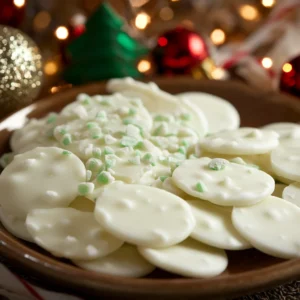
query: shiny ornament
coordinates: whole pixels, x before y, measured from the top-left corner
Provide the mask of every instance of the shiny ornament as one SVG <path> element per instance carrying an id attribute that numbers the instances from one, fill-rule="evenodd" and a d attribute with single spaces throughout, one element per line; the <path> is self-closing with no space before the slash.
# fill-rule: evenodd
<path id="1" fill-rule="evenodd" d="M 26 35 L 17 29 L 5 26 L 0 26 L 0 111 L 2 115 L 31 102 L 38 94 L 41 87 L 42 75 L 42 58 L 38 48 L 34 42 Z"/>
<path id="2" fill-rule="evenodd" d="M 2 25 L 6 25 L 14 27 L 18 27 L 20 25 L 24 18 L 26 1 L 23 2 L 11 0 L 0 0 L 0 24 Z"/>
<path id="3" fill-rule="evenodd" d="M 191 30 L 181 27 L 179 27 L 166 32 L 157 38 L 157 44 L 152 53 L 152 57 L 157 69 L 157 73 L 166 75 L 189 74 L 197 73 L 198 67 L 199 65 L 209 58 L 208 48 L 203 38 L 197 33 Z"/>
<path id="4" fill-rule="evenodd" d="M 288 93 L 295 96 L 300 97 L 300 56 L 297 56 L 289 62 L 283 65 L 280 80 L 280 90 Z"/>

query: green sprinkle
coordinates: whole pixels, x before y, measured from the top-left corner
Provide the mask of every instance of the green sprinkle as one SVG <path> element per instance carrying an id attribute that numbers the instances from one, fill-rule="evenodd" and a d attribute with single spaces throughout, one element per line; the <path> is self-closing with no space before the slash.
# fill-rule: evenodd
<path id="1" fill-rule="evenodd" d="M 99 111 L 96 115 L 97 120 L 98 118 L 101 119 L 106 119 L 107 117 L 107 115 L 105 111 Z"/>
<path id="2" fill-rule="evenodd" d="M 101 149 L 96 147 L 97 148 L 93 148 L 92 152 L 92 156 L 95 158 L 100 158 L 102 153 Z"/>
<path id="3" fill-rule="evenodd" d="M 99 168 L 103 165 L 102 161 L 96 158 L 90 158 L 86 163 L 86 167 L 88 170 L 95 171 L 99 171 Z"/>
<path id="4" fill-rule="evenodd" d="M 142 157 L 142 161 L 145 163 L 150 164 L 153 166 L 155 165 L 155 163 L 153 155 L 151 153 L 147 153 Z"/>
<path id="5" fill-rule="evenodd" d="M 78 191 L 79 195 L 86 195 L 91 193 L 94 189 L 94 184 L 92 183 L 80 183 L 78 186 Z"/>
<path id="6" fill-rule="evenodd" d="M 170 177 L 168 176 L 160 176 L 159 178 L 161 182 L 163 182 L 168 178 Z"/>
<path id="7" fill-rule="evenodd" d="M 163 123 L 155 129 L 153 133 L 154 136 L 163 136 L 167 134 L 168 134 L 168 125 L 165 123 Z"/>
<path id="8" fill-rule="evenodd" d="M 123 120 L 123 124 L 125 125 L 134 124 L 135 123 L 133 119 L 129 119 L 127 118 Z"/>
<path id="9" fill-rule="evenodd" d="M 51 114 L 50 114 L 47 120 L 47 124 L 54 123 L 55 122 L 57 118 L 57 114 L 53 113 Z"/>
<path id="10" fill-rule="evenodd" d="M 72 155 L 71 154 L 71 152 L 66 150 L 62 151 L 62 154 L 66 156 Z"/>
<path id="11" fill-rule="evenodd" d="M 92 137 L 92 139 L 97 140 L 102 138 L 104 136 L 101 134 L 93 134 Z"/>
<path id="12" fill-rule="evenodd" d="M 137 111 L 135 108 L 130 108 L 128 114 L 129 116 L 133 116 L 136 115 Z"/>
<path id="13" fill-rule="evenodd" d="M 106 99 L 105 99 L 101 101 L 100 104 L 106 106 L 110 106 L 110 102 Z"/>
<path id="14" fill-rule="evenodd" d="M 101 183 L 102 184 L 107 184 L 112 181 L 111 179 L 112 177 L 110 173 L 105 171 L 103 171 L 97 175 L 97 182 Z"/>
<path id="15" fill-rule="evenodd" d="M 209 169 L 216 171 L 219 171 L 224 169 L 228 163 L 228 161 L 224 159 L 220 158 L 215 158 L 210 161 L 208 165 Z"/>
<path id="16" fill-rule="evenodd" d="M 190 145 L 188 141 L 184 140 L 183 140 L 179 143 L 186 148 L 188 148 Z"/>
<path id="17" fill-rule="evenodd" d="M 164 121 L 169 122 L 169 117 L 162 115 L 158 115 L 154 117 L 154 121 L 160 122 Z"/>
<path id="18" fill-rule="evenodd" d="M 121 147 L 133 147 L 137 145 L 138 141 L 136 138 L 128 136 L 123 136 L 121 140 L 121 144 L 120 142 Z"/>
<path id="19" fill-rule="evenodd" d="M 134 148 L 136 149 L 140 149 L 143 150 L 144 148 L 144 142 L 143 141 L 139 141 L 135 146 Z"/>
<path id="20" fill-rule="evenodd" d="M 203 183 L 199 181 L 200 182 L 197 182 L 195 189 L 196 187 L 196 191 L 201 192 L 205 192 L 206 188 L 204 184 Z"/>
<path id="21" fill-rule="evenodd" d="M 187 121 L 191 120 L 191 115 L 187 113 L 184 113 L 180 115 L 180 118 L 185 121 Z"/>
<path id="22" fill-rule="evenodd" d="M 94 122 L 88 122 L 86 125 L 88 129 L 92 129 L 93 128 L 98 127 L 98 124 Z"/>
<path id="23" fill-rule="evenodd" d="M 106 146 L 104 148 L 104 152 L 103 150 L 104 155 L 113 154 L 114 154 L 114 150 L 110 147 Z"/>
<path id="24" fill-rule="evenodd" d="M 59 130 L 59 132 L 62 136 L 63 135 L 67 133 L 67 130 L 64 128 L 63 128 Z"/>
<path id="25" fill-rule="evenodd" d="M 111 158 L 107 158 L 106 156 L 105 161 L 105 168 L 106 170 L 110 169 L 116 165 L 116 159 Z"/>
<path id="26" fill-rule="evenodd" d="M 176 136 L 176 134 L 172 133 L 168 133 L 170 134 L 166 134 L 165 137 L 169 137 Z"/>
<path id="27" fill-rule="evenodd" d="M 85 99 L 81 102 L 83 105 L 89 105 L 90 103 L 90 102 L 89 98 L 87 98 Z"/>
<path id="28" fill-rule="evenodd" d="M 70 134 L 65 134 L 63 137 L 62 144 L 66 146 L 71 144 L 72 142 L 72 138 Z"/>
<path id="29" fill-rule="evenodd" d="M 178 152 L 184 155 L 186 155 L 186 149 L 185 148 L 181 146 L 181 147 L 178 148 Z"/>
<path id="30" fill-rule="evenodd" d="M 136 156 L 134 157 L 129 159 L 128 161 L 133 164 L 136 165 L 140 165 L 141 161 L 140 156 Z"/>
<path id="31" fill-rule="evenodd" d="M 135 150 L 135 151 L 134 155 L 137 156 L 141 156 L 142 154 L 143 153 L 139 150 Z"/>

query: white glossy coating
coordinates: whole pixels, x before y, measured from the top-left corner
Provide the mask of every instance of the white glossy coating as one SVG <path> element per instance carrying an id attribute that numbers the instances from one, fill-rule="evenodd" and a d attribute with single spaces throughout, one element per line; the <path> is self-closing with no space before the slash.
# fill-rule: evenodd
<path id="1" fill-rule="evenodd" d="M 138 247 L 140 254 L 146 258 L 151 263 L 164 270 L 187 277 L 195 277 L 206 278 L 216 276 L 222 273 L 227 268 L 228 260 L 225 251 L 201 243 L 189 238 L 184 241 L 176 245 L 166 248 L 158 249 Z"/>
<path id="2" fill-rule="evenodd" d="M 148 186 L 130 184 L 126 184 L 119 182 L 115 182 L 105 187 L 99 195 L 97 199 L 95 213 L 95 218 L 103 228 L 120 239 L 132 244 L 151 247 L 167 247 L 180 242 L 189 236 L 195 225 L 195 220 L 188 204 L 183 200 L 177 196 L 163 190 Z"/>
<path id="3" fill-rule="evenodd" d="M 86 172 L 85 167 L 78 157 L 71 153 L 64 154 L 64 150 L 56 147 L 39 147 L 22 154 L 17 155 L 11 163 L 5 168 L 0 177 L 0 188 L 2 195 L 1 200 L 1 204 L 5 211 L 9 212 L 17 217 L 25 219 L 28 212 L 33 209 L 38 208 L 43 208 L 66 207 L 75 199 L 78 193 L 77 188 L 79 183 L 85 181 Z"/>
<path id="4" fill-rule="evenodd" d="M 36 243 L 56 256 L 74 259 L 90 260 L 105 256 L 121 247 L 123 242 L 105 231 L 103 229 L 95 220 L 92 213 L 86 212 L 82 212 L 72 208 L 55 208 L 51 209 L 36 209 L 31 211 L 26 218 L 26 227 Z"/>
<path id="5" fill-rule="evenodd" d="M 116 276 L 131 277 L 142 277 L 154 271 L 155 266 L 150 263 L 139 254 L 136 247 L 129 244 L 125 244 L 117 250 L 110 254 L 104 257 L 93 260 L 88 261 L 78 260 L 72 260 L 75 264 L 84 269 L 105 274 Z"/>
<path id="6" fill-rule="evenodd" d="M 252 245 L 254 247 L 261 251 L 273 256 L 287 259 L 290 258 L 300 257 L 300 236 L 297 229 L 300 225 L 300 208 L 293 204 L 285 200 L 271 196 L 266 198 L 262 201 L 252 206 L 244 207 L 234 207 L 232 214 L 232 218 L 233 224 L 242 236 L 248 240 Z"/>
<path id="7" fill-rule="evenodd" d="M 209 158 L 206 157 L 198 159 L 184 161 L 173 173 L 172 179 L 177 186 L 188 194 L 195 197 L 206 200 L 219 205 L 228 206 L 238 206 L 251 205 L 260 201 L 265 197 L 271 195 L 275 187 L 274 179 L 266 173 L 251 167 L 230 162 L 225 160 L 227 163 L 224 169 L 218 171 L 210 169 L 209 165 L 213 160 Z M 197 185 L 202 184 L 202 191 L 197 190 Z"/>

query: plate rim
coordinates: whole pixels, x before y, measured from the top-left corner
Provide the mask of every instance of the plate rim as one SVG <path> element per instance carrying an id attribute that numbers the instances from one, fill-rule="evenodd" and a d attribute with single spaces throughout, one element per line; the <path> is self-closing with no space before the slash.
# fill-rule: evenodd
<path id="1" fill-rule="evenodd" d="M 38 252 L 26 246 L 19 240 L 6 231 L 0 229 L 0 255 L 4 257 L 13 264 L 17 263 L 28 270 L 52 280 L 61 286 L 63 285 L 73 290 L 78 289 L 85 291 L 89 289 L 97 294 L 103 292 L 114 294 L 126 294 L 134 296 L 140 295 L 159 296 L 164 295 L 166 300 L 170 296 L 186 297 L 195 296 L 196 298 L 207 296 L 217 297 L 221 295 L 225 297 L 232 295 L 255 291 L 280 284 L 300 277 L 300 259 L 286 260 L 264 268 L 260 271 L 255 270 L 234 274 L 230 274 L 225 277 L 215 277 L 206 279 L 188 278 L 167 279 L 145 278 L 129 278 L 106 275 L 89 271 L 83 270 L 75 266 L 69 265 L 53 258 Z M 17 113 L 31 106 L 35 109 L 54 107 L 53 102 L 58 103 L 63 99 L 67 99 L 81 92 L 85 91 L 92 94 L 105 86 L 105 82 L 100 82 L 79 86 L 48 96 L 37 102 L 27 106 L 11 114 L 0 121 L 0 124 L 8 120 Z M 193 81 L 199 83 L 199 81 L 185 78 L 177 78 L 172 80 L 166 79 L 156 79 L 155 82 L 164 85 L 179 82 L 181 85 Z M 296 103 L 293 97 L 289 97 L 292 105 L 296 107 L 300 110 L 300 103 Z M 232 81 L 232 84 L 250 89 L 245 85 L 238 82 Z M 228 82 L 218 82 L 219 85 L 228 85 Z M 211 85 L 211 80 L 206 82 Z"/>

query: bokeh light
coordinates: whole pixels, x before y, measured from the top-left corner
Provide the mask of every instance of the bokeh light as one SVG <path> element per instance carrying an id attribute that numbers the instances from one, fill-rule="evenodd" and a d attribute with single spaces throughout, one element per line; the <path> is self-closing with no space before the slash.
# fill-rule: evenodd
<path id="1" fill-rule="evenodd" d="M 16 7 L 20 8 L 24 6 L 25 4 L 25 0 L 14 0 L 13 2 Z"/>
<path id="2" fill-rule="evenodd" d="M 289 63 L 285 63 L 282 68 L 283 72 L 287 73 L 291 72 L 293 68 L 291 64 Z"/>
<path id="3" fill-rule="evenodd" d="M 226 38 L 225 32 L 221 29 L 214 29 L 211 33 L 210 37 L 212 41 L 215 45 L 220 45 L 224 43 Z"/>
<path id="4" fill-rule="evenodd" d="M 246 4 L 241 6 L 240 5 L 239 12 L 242 18 L 244 18 L 246 20 L 251 21 L 258 20 L 260 16 L 257 8 L 251 5 Z"/>
<path id="5" fill-rule="evenodd" d="M 148 72 L 151 68 L 151 65 L 150 61 L 144 59 L 140 61 L 137 66 L 139 72 L 144 73 Z"/>
<path id="6" fill-rule="evenodd" d="M 261 2 L 264 7 L 273 7 L 275 5 L 276 1 L 274 0 L 262 0 Z"/>
<path id="7" fill-rule="evenodd" d="M 264 68 L 269 69 L 273 66 L 273 62 L 271 58 L 267 57 L 264 57 L 261 62 L 261 63 Z"/>
<path id="8" fill-rule="evenodd" d="M 60 40 L 64 40 L 68 38 L 69 34 L 69 30 L 64 26 L 59 26 L 55 31 L 55 33 L 56 37 Z"/>
<path id="9" fill-rule="evenodd" d="M 146 28 L 149 23 L 151 22 L 151 18 L 150 17 L 147 13 L 143 12 L 139 13 L 136 17 L 135 21 L 135 25 L 137 28 L 142 30 Z"/>

